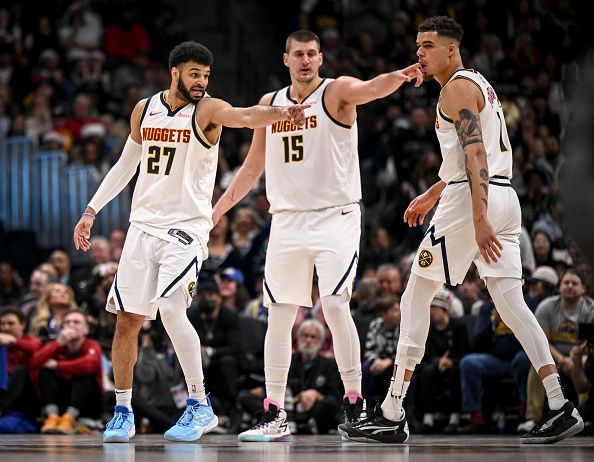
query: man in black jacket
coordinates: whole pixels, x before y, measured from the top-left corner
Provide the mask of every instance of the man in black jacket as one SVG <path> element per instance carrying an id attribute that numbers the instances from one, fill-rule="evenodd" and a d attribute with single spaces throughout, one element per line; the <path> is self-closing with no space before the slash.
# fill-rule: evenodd
<path id="1" fill-rule="evenodd" d="M 206 279 L 198 281 L 198 293 L 187 313 L 189 320 L 198 333 L 201 343 L 201 351 L 206 387 L 211 393 L 212 402 L 218 413 L 228 417 L 232 410 L 237 392 L 238 366 L 238 355 L 240 342 L 239 321 L 237 313 L 223 306 L 218 284 L 214 279 Z"/>
<path id="2" fill-rule="evenodd" d="M 325 328 L 319 321 L 311 319 L 303 322 L 298 329 L 298 352 L 293 354 L 288 375 L 288 388 L 293 396 L 294 406 L 292 416 L 289 410 L 289 420 L 294 420 L 297 426 L 297 433 L 315 433 L 326 434 L 331 428 L 335 428 L 338 424 L 337 416 L 343 392 L 340 376 L 335 360 L 328 359 L 319 354 L 322 342 L 325 337 Z"/>
<path id="3" fill-rule="evenodd" d="M 442 289 L 435 296 L 431 303 L 430 312 L 431 322 L 424 357 L 419 367 L 417 402 L 417 409 L 423 416 L 423 422 L 419 432 L 433 432 L 436 412 L 441 412 L 449 415 L 449 422 L 445 431 L 450 433 L 458 426 L 460 418 L 461 402 L 460 371 L 460 361 L 470 350 L 468 335 L 466 327 L 461 321 L 451 318 L 449 314 L 453 298 L 450 293 Z"/>

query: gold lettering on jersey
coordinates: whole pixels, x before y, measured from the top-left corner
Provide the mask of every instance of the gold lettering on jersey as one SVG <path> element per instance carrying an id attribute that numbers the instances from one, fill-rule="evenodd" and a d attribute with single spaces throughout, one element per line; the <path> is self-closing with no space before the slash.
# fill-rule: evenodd
<path id="1" fill-rule="evenodd" d="M 298 126 L 287 121 L 280 121 L 275 123 L 271 125 L 272 134 L 277 133 L 287 132 L 306 129 L 315 128 L 317 127 L 317 115 L 313 115 L 305 118 L 303 125 Z"/>
<path id="2" fill-rule="evenodd" d="M 143 141 L 158 141 L 172 143 L 189 143 L 191 135 L 191 131 L 188 129 L 174 129 L 166 128 L 146 127 L 142 129 L 142 137 Z"/>

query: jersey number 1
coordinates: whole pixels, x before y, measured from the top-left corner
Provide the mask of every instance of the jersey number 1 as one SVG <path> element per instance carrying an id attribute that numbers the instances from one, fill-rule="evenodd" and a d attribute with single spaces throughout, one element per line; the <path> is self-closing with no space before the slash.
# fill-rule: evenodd
<path id="1" fill-rule="evenodd" d="M 294 162 L 298 162 L 303 160 L 303 135 L 295 135 L 291 136 L 286 136 L 282 138 L 284 145 L 284 159 L 285 163 Z"/>
<path id="2" fill-rule="evenodd" d="M 160 159 L 162 155 L 167 157 L 167 162 L 165 166 L 164 175 L 169 175 L 171 170 L 172 165 L 175 154 L 176 148 L 170 147 L 150 146 L 148 149 L 147 172 L 149 174 L 159 174 L 160 168 Z"/>

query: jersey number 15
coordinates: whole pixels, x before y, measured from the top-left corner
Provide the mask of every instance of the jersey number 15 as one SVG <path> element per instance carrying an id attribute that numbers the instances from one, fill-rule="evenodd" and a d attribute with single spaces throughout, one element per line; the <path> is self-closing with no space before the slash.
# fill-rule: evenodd
<path id="1" fill-rule="evenodd" d="M 302 161 L 304 153 L 303 146 L 303 135 L 295 135 L 291 136 L 286 136 L 282 137 L 284 148 L 284 159 L 285 163 Z"/>

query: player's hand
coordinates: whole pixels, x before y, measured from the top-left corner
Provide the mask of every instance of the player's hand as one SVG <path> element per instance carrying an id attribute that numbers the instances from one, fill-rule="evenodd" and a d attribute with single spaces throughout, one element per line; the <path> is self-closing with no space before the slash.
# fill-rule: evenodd
<path id="1" fill-rule="evenodd" d="M 429 194 L 428 191 L 413 199 L 407 208 L 404 214 L 404 222 L 408 224 L 409 227 L 413 227 L 417 226 L 417 220 L 419 225 L 423 224 L 426 214 L 433 208 L 439 197 Z"/>
<path id="2" fill-rule="evenodd" d="M 81 249 L 85 252 L 89 250 L 91 246 L 90 241 L 90 235 L 94 220 L 90 217 L 85 215 L 81 217 L 79 221 L 75 227 L 74 232 L 73 239 L 75 247 L 77 250 Z"/>
<path id="3" fill-rule="evenodd" d="M 282 116 L 283 120 L 287 120 L 296 125 L 299 126 L 303 124 L 305 119 L 305 110 L 310 106 L 307 104 L 295 104 L 283 108 Z"/>
<path id="4" fill-rule="evenodd" d="M 423 75 L 421 71 L 421 67 L 420 63 L 415 63 L 403 69 L 396 71 L 396 77 L 403 82 L 410 82 L 415 79 L 414 87 L 419 87 L 423 82 Z"/>
<path id="5" fill-rule="evenodd" d="M 475 233 L 475 239 L 479 248 L 479 250 L 486 263 L 497 262 L 497 259 L 501 257 L 501 250 L 503 250 L 503 246 L 496 237 L 494 230 L 487 217 L 474 221 Z"/>

